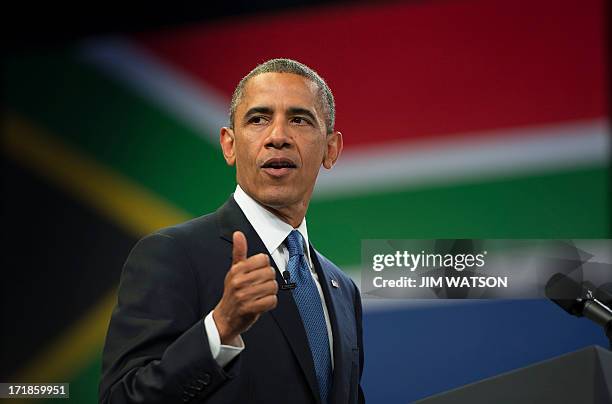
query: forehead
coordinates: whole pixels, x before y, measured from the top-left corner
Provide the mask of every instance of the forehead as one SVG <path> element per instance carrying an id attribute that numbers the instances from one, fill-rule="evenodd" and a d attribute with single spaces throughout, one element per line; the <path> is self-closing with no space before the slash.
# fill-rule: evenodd
<path id="1" fill-rule="evenodd" d="M 281 107 L 289 105 L 293 107 L 298 106 L 314 109 L 318 104 L 318 88 L 316 84 L 309 79 L 299 75 L 290 73 L 262 73 L 248 80 L 244 88 L 242 100 L 238 108 L 240 109 L 249 108 L 257 104 L 262 104 Z"/>

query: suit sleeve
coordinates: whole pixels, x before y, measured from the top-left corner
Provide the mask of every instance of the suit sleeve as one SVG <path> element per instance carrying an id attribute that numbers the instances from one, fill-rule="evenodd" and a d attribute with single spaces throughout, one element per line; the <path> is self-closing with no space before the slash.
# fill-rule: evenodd
<path id="1" fill-rule="evenodd" d="M 112 314 L 103 354 L 101 379 L 99 397 L 101 403 L 158 403 L 200 401 L 209 397 L 222 385 L 238 373 L 240 361 L 240 356 L 222 369 L 211 354 L 203 319 L 200 312 L 200 304 L 195 272 L 187 255 L 175 239 L 165 234 L 154 234 L 144 238 L 134 247 L 124 265 L 118 292 L 118 303 Z"/>

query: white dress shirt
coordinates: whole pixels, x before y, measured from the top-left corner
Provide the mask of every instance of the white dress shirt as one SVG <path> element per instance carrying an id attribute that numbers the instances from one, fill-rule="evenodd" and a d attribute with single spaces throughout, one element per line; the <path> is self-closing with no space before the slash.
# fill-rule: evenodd
<path id="1" fill-rule="evenodd" d="M 294 228 L 269 211 L 243 191 L 238 184 L 234 194 L 234 199 L 266 247 L 281 274 L 285 270 L 289 257 L 289 253 L 284 243 L 285 239 Z M 219 334 L 211 312 L 205 318 L 204 322 L 212 355 L 219 365 L 223 367 L 239 354 L 244 348 L 244 342 L 239 336 L 239 346 L 221 345 Z M 304 239 L 306 256 L 310 271 L 321 299 L 327 329 L 331 358 L 332 370 L 334 365 L 333 358 L 333 338 L 329 316 L 322 289 L 311 259 L 307 233 L 306 218 L 302 222 L 297 229 Z M 283 290 L 278 293 L 288 293 Z"/>

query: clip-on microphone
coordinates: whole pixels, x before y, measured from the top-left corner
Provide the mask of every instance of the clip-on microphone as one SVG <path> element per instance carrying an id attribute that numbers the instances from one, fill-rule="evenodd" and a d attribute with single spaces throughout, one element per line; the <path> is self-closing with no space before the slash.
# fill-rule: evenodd
<path id="1" fill-rule="evenodd" d="M 284 284 L 281 284 L 279 288 L 282 290 L 291 290 L 296 288 L 296 283 L 292 282 L 290 282 L 290 275 L 289 271 L 285 270 L 282 274 L 282 276 L 285 282 Z"/>

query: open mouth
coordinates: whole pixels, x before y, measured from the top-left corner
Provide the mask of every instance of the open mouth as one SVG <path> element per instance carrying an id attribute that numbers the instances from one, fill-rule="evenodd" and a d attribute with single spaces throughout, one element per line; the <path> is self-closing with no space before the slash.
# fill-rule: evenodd
<path id="1" fill-rule="evenodd" d="M 291 160 L 287 158 L 269 158 L 261 167 L 263 171 L 275 177 L 280 177 L 285 175 L 291 172 L 292 170 L 297 168 L 297 165 Z"/>

